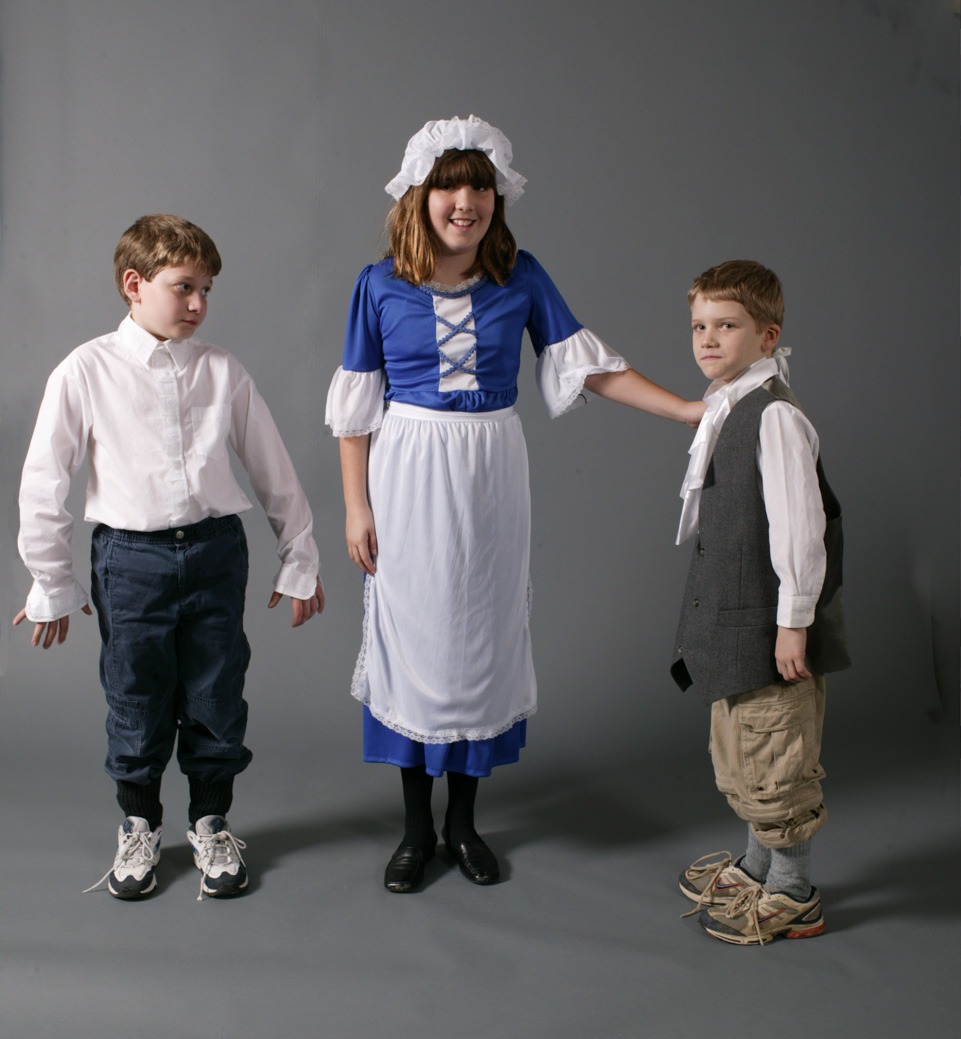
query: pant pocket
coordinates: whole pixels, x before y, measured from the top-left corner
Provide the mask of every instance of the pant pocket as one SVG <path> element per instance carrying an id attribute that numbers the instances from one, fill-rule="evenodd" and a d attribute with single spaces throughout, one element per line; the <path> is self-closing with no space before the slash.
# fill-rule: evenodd
<path id="1" fill-rule="evenodd" d="M 740 739 L 746 786 L 751 794 L 759 800 L 782 798 L 806 784 L 819 781 L 826 775 L 820 764 L 820 729 L 813 692 L 805 690 L 802 694 L 768 704 L 758 704 L 742 709 Z"/>

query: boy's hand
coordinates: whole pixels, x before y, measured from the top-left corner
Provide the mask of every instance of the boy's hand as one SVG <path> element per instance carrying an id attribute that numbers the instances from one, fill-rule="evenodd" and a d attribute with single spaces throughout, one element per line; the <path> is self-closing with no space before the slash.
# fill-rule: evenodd
<path id="1" fill-rule="evenodd" d="M 54 621 L 36 623 L 31 638 L 31 644 L 35 646 L 42 645 L 45 650 L 55 643 L 61 644 L 67 639 L 69 628 L 69 614 Z M 13 620 L 13 625 L 17 626 L 27 619 L 27 611 L 25 607 L 18 612 Z M 86 615 L 91 615 L 92 611 L 89 605 L 83 605 L 82 610 Z"/>
<path id="2" fill-rule="evenodd" d="M 806 638 L 807 628 L 790 628 L 778 626 L 775 653 L 777 668 L 783 679 L 788 682 L 797 683 L 812 676 L 805 662 Z"/>
<path id="3" fill-rule="evenodd" d="M 323 612 L 325 602 L 325 598 L 321 581 L 318 576 L 314 595 L 307 599 L 301 599 L 291 596 L 292 618 L 292 627 L 299 627 L 314 616 Z M 275 591 L 272 595 L 267 607 L 273 609 L 283 598 L 283 594 Z"/>

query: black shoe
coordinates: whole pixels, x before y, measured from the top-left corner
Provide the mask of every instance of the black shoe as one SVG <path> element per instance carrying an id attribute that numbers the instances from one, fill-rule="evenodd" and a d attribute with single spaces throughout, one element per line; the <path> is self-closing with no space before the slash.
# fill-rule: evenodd
<path id="1" fill-rule="evenodd" d="M 473 883 L 480 885 L 488 885 L 496 883 L 500 876 L 497 859 L 487 845 L 476 833 L 466 841 L 453 845 L 445 827 L 443 837 L 447 851 L 456 861 L 462 874 Z"/>
<path id="2" fill-rule="evenodd" d="M 395 851 L 389 861 L 384 874 L 384 886 L 390 891 L 396 893 L 410 892 L 422 882 L 426 864 L 434 857 L 434 846 L 424 849 L 402 844 Z"/>

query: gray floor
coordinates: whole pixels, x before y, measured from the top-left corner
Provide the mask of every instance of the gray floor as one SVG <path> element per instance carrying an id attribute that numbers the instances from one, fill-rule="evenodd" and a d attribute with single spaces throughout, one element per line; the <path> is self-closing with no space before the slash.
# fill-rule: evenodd
<path id="1" fill-rule="evenodd" d="M 904 737 L 910 752 L 896 752 L 893 734 L 859 732 L 840 724 L 828 746 L 830 820 L 816 845 L 815 876 L 824 894 L 828 932 L 819 939 L 743 949 L 716 943 L 679 915 L 688 907 L 675 888 L 676 871 L 701 853 L 740 846 L 742 831 L 711 787 L 708 764 L 690 744 L 662 745 L 599 776 L 585 764 L 560 766 L 535 739 L 520 767 L 502 770 L 483 787 L 483 827 L 505 866 L 504 882 L 488 890 L 471 886 L 439 856 L 421 893 L 392 897 L 380 885 L 381 868 L 397 837 L 396 776 L 391 768 L 359 764 L 353 745 L 331 747 L 325 767 L 310 764 L 305 791 L 288 763 L 302 749 L 268 742 L 242 784 L 233 817 L 255 880 L 247 897 L 230 902 L 196 902 L 198 880 L 178 818 L 186 788 L 177 774 L 165 790 L 168 824 L 158 894 L 144 903 L 122 904 L 103 892 L 79 894 L 109 866 L 116 817 L 107 783 L 90 760 L 99 754 L 95 723 L 55 735 L 60 750 L 47 755 L 24 730 L 14 695 L 3 724 L 3 964 L 0 979 L 1 1034 L 15 1039 L 107 1037 L 314 1036 L 374 1039 L 431 1032 L 509 1037 L 878 1036 L 955 1036 L 958 1017 L 959 928 L 957 742 L 954 723 L 921 721 Z M 71 784 L 58 803 L 49 792 L 68 776 Z"/>

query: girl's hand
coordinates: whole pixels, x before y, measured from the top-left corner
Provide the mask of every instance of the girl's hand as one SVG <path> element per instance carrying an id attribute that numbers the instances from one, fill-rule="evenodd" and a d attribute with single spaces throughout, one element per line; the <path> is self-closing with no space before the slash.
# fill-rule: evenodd
<path id="1" fill-rule="evenodd" d="M 699 425 L 702 418 L 707 409 L 707 404 L 702 400 L 688 402 L 686 406 L 686 414 L 684 420 L 689 427 L 696 429 Z"/>
<path id="2" fill-rule="evenodd" d="M 375 560 L 377 553 L 377 540 L 373 514 L 369 505 L 347 508 L 346 537 L 348 555 L 353 562 L 367 574 L 374 575 L 376 571 Z"/>

